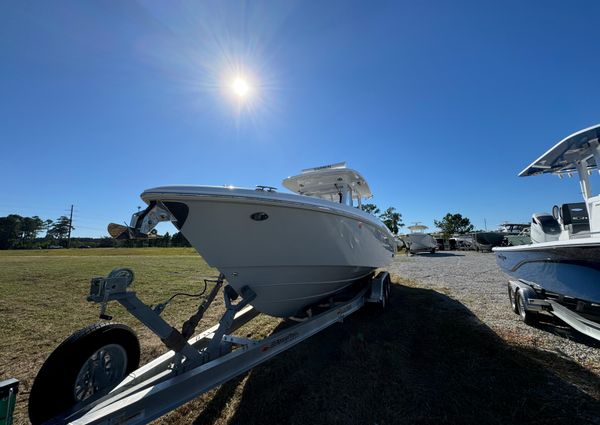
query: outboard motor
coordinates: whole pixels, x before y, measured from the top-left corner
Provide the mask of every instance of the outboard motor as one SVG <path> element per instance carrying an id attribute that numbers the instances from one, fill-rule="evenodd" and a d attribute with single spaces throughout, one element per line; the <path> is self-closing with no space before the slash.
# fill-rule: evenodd
<path id="1" fill-rule="evenodd" d="M 550 214 L 546 213 L 536 213 L 532 215 L 531 234 L 531 239 L 532 243 L 550 242 L 559 240 L 561 232 L 561 227 L 557 219 Z"/>

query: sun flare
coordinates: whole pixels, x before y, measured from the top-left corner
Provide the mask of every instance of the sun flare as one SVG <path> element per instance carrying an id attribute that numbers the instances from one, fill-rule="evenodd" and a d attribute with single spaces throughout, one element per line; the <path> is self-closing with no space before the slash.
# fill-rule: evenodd
<path id="1" fill-rule="evenodd" d="M 240 98 L 244 98 L 249 94 L 250 90 L 250 86 L 246 80 L 242 77 L 236 77 L 231 86 L 231 88 L 234 94 Z"/>

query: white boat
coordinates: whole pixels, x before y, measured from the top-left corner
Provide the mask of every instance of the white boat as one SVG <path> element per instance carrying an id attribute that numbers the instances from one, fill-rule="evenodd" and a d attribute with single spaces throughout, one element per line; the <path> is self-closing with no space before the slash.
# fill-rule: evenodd
<path id="1" fill-rule="evenodd" d="M 130 227 L 112 225 L 109 231 L 113 237 L 134 237 L 147 235 L 158 222 L 171 220 L 209 265 L 218 269 L 237 293 L 241 295 L 243 287 L 248 287 L 257 295 L 251 303 L 258 311 L 274 316 L 286 317 L 298 314 L 307 307 L 327 298 L 358 280 L 371 275 L 375 269 L 388 265 L 396 250 L 394 237 L 384 224 L 374 216 L 359 209 L 362 199 L 372 197 L 370 189 L 362 175 L 346 167 L 345 163 L 331 165 L 303 170 L 301 174 L 285 179 L 282 184 L 295 194 L 279 193 L 272 187 L 260 186 L 254 189 L 202 186 L 169 186 L 147 189 L 140 196 L 149 205 L 146 210 L 133 215 Z"/>
<path id="2" fill-rule="evenodd" d="M 513 223 L 505 222 L 500 224 L 497 232 L 503 234 L 504 238 L 502 242 L 502 246 L 507 246 L 522 245 L 531 243 L 530 231 L 531 225 L 530 223 Z"/>
<path id="3" fill-rule="evenodd" d="M 516 235 L 523 234 L 529 231 L 530 225 L 529 223 L 515 223 L 505 222 L 500 224 L 498 228 L 497 232 L 506 234 L 511 235 Z"/>
<path id="4" fill-rule="evenodd" d="M 504 272 L 512 277 L 529 283 L 547 292 L 585 302 L 596 304 L 600 303 L 600 195 L 592 196 L 589 175 L 600 163 L 600 124 L 578 132 L 562 140 L 521 172 L 518 176 L 527 176 L 551 173 L 563 177 L 578 172 L 584 202 L 565 204 L 553 207 L 553 214 L 537 213 L 532 215 L 531 236 L 532 244 L 501 248 L 494 248 L 498 264 Z"/>
<path id="5" fill-rule="evenodd" d="M 407 228 L 412 232 L 405 237 L 408 239 L 409 249 L 410 253 L 417 253 L 424 252 L 435 253 L 437 246 L 437 242 L 435 238 L 428 234 L 424 233 L 428 228 L 428 226 L 422 225 L 417 222 Z"/>

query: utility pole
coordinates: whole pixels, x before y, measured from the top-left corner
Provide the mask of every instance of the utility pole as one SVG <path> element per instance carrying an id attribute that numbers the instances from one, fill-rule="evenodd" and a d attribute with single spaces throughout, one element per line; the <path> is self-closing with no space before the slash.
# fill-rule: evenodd
<path id="1" fill-rule="evenodd" d="M 73 205 L 71 205 L 70 213 L 69 226 L 68 233 L 67 248 L 70 248 L 71 230 L 72 228 L 73 208 Z"/>
<path id="2" fill-rule="evenodd" d="M 484 219 L 484 225 L 486 232 L 487 230 L 487 222 L 485 217 Z"/>

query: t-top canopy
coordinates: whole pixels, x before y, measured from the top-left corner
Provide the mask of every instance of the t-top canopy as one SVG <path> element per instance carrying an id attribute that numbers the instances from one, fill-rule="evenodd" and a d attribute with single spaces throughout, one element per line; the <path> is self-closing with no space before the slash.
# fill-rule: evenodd
<path id="1" fill-rule="evenodd" d="M 427 226 L 419 224 L 415 224 L 407 227 L 407 228 L 413 232 L 421 232 L 429 228 Z"/>
<path id="2" fill-rule="evenodd" d="M 329 165 L 302 170 L 301 174 L 289 177 L 283 180 L 283 186 L 290 190 L 299 194 L 329 199 L 331 197 L 343 192 L 350 191 L 352 198 L 357 199 L 370 198 L 372 195 L 369 187 L 363 176 L 356 171 L 346 167 L 346 162 Z"/>
<path id="3" fill-rule="evenodd" d="M 575 133 L 562 140 L 522 171 L 519 174 L 519 176 L 527 176 L 551 173 L 562 174 L 577 171 L 577 163 L 586 160 L 588 169 L 598 168 L 600 153 L 599 141 L 600 131 L 600 124 L 598 124 Z"/>

